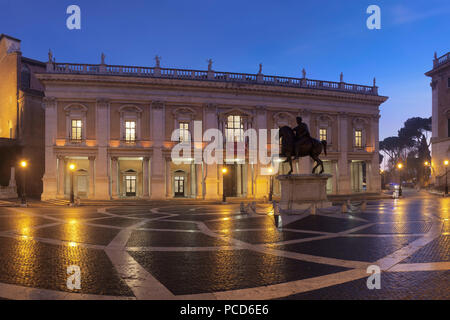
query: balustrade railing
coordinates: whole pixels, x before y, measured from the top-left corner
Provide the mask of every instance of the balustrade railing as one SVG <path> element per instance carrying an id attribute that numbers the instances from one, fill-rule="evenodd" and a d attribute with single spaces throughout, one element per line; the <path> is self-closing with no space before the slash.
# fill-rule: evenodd
<path id="1" fill-rule="evenodd" d="M 450 52 L 447 53 L 440 57 L 435 59 L 434 62 L 434 68 L 438 67 L 439 66 L 448 62 L 450 62 Z"/>
<path id="2" fill-rule="evenodd" d="M 226 82 L 234 82 L 243 83 L 305 88 L 340 91 L 356 93 L 368 95 L 378 95 L 378 91 L 376 86 L 369 86 L 329 81 L 316 80 L 304 78 L 296 78 L 255 74 L 208 71 L 180 69 L 153 67 L 140 67 L 134 66 L 79 64 L 69 63 L 59 63 L 51 62 L 47 64 L 47 73 L 93 74 L 106 75 L 125 75 L 142 77 L 180 79 L 202 80 Z M 444 59 L 450 59 L 448 56 Z"/>

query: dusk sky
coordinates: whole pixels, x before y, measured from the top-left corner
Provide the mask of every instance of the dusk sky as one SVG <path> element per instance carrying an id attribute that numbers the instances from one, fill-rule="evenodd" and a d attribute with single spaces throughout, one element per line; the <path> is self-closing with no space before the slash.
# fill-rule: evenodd
<path id="1" fill-rule="evenodd" d="M 106 53 L 106 64 L 153 66 L 156 53 L 162 57 L 161 67 L 207 69 L 207 58 L 213 58 L 213 70 L 249 73 L 257 73 L 259 63 L 263 63 L 263 74 L 300 77 L 302 68 L 306 69 L 308 78 L 339 81 L 339 73 L 344 72 L 344 82 L 371 85 L 375 76 L 380 94 L 389 96 L 389 100 L 381 106 L 380 139 L 396 133 L 406 119 L 414 116 L 429 117 L 431 113 L 431 90 L 425 72 L 431 69 L 434 51 L 440 56 L 450 50 L 450 26 L 449 22 L 450 4 L 449 0 L 407 1 L 299 1 L 238 1 L 198 0 L 94 1 L 46 1 L 1 0 L 0 32 L 21 39 L 23 56 L 46 61 L 48 49 L 52 49 L 57 62 L 99 63 L 101 51 Z M 81 9 L 81 30 L 68 30 L 66 26 L 66 7 L 76 3 Z M 367 8 L 371 3 L 381 7 L 381 30 L 370 30 L 366 28 Z"/>

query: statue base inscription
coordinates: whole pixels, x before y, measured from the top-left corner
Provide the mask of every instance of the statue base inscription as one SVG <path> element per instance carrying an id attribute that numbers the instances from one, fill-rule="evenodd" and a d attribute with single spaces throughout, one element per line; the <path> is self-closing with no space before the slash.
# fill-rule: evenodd
<path id="1" fill-rule="evenodd" d="M 310 213 L 315 214 L 316 210 L 319 209 L 329 207 L 333 204 L 327 200 L 326 189 L 326 185 L 328 178 L 332 177 L 332 175 L 326 174 L 292 174 L 290 175 L 280 175 L 276 177 L 281 182 L 281 197 L 279 207 L 282 213 L 290 213 L 294 214 L 298 213 L 302 213 L 308 210 Z"/>

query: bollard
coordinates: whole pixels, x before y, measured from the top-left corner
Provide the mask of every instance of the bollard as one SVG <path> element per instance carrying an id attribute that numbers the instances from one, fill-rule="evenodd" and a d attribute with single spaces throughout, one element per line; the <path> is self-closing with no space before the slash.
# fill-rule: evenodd
<path id="1" fill-rule="evenodd" d="M 280 210 L 278 205 L 274 200 L 273 202 L 273 208 L 274 218 L 274 222 L 276 227 L 279 227 L 280 214 Z"/>
<path id="2" fill-rule="evenodd" d="M 240 205 L 240 213 L 243 214 L 247 213 L 245 209 L 245 206 L 243 202 L 241 202 Z"/>
<path id="3" fill-rule="evenodd" d="M 366 200 L 363 200 L 361 207 L 361 211 L 365 212 L 364 211 L 366 210 L 367 202 Z"/>
<path id="4" fill-rule="evenodd" d="M 316 204 L 313 203 L 311 206 L 310 210 L 310 214 L 315 215 L 316 213 L 317 207 L 316 209 Z"/>
<path id="5" fill-rule="evenodd" d="M 346 203 L 344 203 L 346 202 L 342 203 L 341 209 L 341 213 L 346 213 L 348 210 Z"/>

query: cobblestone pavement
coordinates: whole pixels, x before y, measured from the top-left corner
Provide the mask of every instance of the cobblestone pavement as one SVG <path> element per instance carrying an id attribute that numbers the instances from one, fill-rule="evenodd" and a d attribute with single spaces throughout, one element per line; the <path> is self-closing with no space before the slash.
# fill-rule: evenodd
<path id="1" fill-rule="evenodd" d="M 0 207 L 0 298 L 13 299 L 450 299 L 450 198 L 440 198 L 422 193 L 413 194 L 403 199 L 371 201 L 363 212 L 340 213 L 340 208 L 334 207 L 318 211 L 316 215 L 301 214 L 282 217 L 277 227 L 271 206 L 259 203 L 254 210 L 242 214 L 238 204 L 217 205 L 196 203 L 176 205 L 172 202 L 151 205 L 103 207 L 83 206 L 74 208 L 42 205 L 26 208 Z M 369 265 L 377 265 L 381 270 L 381 289 L 368 290 L 367 285 Z M 68 266 L 79 266 L 81 274 L 80 289 L 68 288 L 67 283 L 72 273 L 67 271 Z"/>

